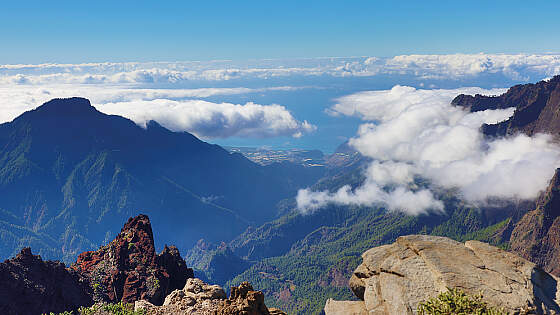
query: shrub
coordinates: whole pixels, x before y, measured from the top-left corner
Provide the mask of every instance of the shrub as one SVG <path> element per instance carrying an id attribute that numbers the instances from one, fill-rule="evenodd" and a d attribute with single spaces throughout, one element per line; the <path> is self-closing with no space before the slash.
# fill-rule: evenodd
<path id="1" fill-rule="evenodd" d="M 506 312 L 500 309 L 489 306 L 483 300 L 482 294 L 472 296 L 457 288 L 451 289 L 448 288 L 448 291 L 441 293 L 436 298 L 431 298 L 424 302 L 421 302 L 418 306 L 418 314 L 423 315 L 448 315 L 457 314 L 496 315 L 506 315 Z"/>
<path id="2" fill-rule="evenodd" d="M 144 310 L 134 311 L 134 307 L 133 304 L 129 304 L 121 302 L 113 304 L 96 304 L 90 307 L 82 307 L 78 310 L 80 315 L 99 315 L 103 314 L 120 315 L 143 315 L 145 314 Z"/>

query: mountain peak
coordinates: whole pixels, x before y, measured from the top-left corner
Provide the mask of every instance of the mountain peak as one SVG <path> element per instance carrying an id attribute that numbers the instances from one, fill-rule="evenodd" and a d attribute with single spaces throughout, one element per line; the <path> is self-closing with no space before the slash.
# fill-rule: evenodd
<path id="1" fill-rule="evenodd" d="M 49 101 L 38 107 L 36 110 L 42 112 L 50 112 L 54 114 L 76 114 L 94 112 L 98 112 L 91 104 L 89 100 L 84 98 L 78 97 L 73 97 L 71 98 L 56 98 Z"/>

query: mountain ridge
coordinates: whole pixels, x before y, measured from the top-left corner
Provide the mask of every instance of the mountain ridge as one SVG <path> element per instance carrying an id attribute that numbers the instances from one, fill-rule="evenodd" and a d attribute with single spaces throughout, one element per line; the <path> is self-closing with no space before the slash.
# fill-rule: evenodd
<path id="1" fill-rule="evenodd" d="M 172 241 L 185 250 L 193 245 L 201 236 L 217 242 L 226 240 L 241 232 L 250 224 L 259 224 L 276 216 L 274 205 L 320 175 L 321 170 L 289 165 L 279 170 L 260 166 L 237 154 L 231 154 L 219 146 L 207 143 L 186 132 L 173 132 L 151 120 L 144 129 L 125 117 L 100 113 L 84 98 L 65 99 L 54 99 L 17 117 L 13 121 L 0 125 L 0 194 L 7 197 L 0 201 L 0 239 L 6 246 L 0 252 L 0 256 L 14 255 L 18 248 L 31 245 L 42 255 L 49 258 L 61 258 L 68 262 L 80 252 L 91 249 L 107 241 L 119 228 L 117 223 L 140 210 L 149 214 L 157 227 L 166 226 L 163 239 Z M 291 180 L 289 174 L 298 174 L 297 180 Z M 221 229 L 214 229 L 215 224 L 222 225 Z"/>
<path id="2" fill-rule="evenodd" d="M 500 123 L 483 125 L 482 130 L 486 135 L 493 137 L 511 135 L 521 132 L 531 136 L 537 133 L 549 133 L 558 141 L 560 141 L 560 74 L 549 79 L 532 84 L 517 85 L 509 88 L 507 92 L 498 96 L 487 96 L 477 95 L 473 96 L 461 94 L 452 101 L 453 105 L 462 107 L 472 112 L 490 109 L 503 109 L 511 107 L 515 107 L 515 111 L 512 117 Z"/>

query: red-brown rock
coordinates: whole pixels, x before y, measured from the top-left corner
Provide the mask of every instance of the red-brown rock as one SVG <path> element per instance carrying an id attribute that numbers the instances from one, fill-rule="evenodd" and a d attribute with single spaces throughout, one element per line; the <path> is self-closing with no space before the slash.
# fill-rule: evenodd
<path id="1" fill-rule="evenodd" d="M 81 306 L 88 306 L 94 303 L 90 296 L 90 285 L 74 271 L 66 269 L 63 263 L 56 261 L 43 261 L 39 255 L 33 255 L 30 248 L 24 248 L 17 256 L 0 264 L 0 314 L 8 315 L 12 314 L 23 315 L 30 314 L 57 313 L 67 311 L 75 311 Z"/>
<path id="2" fill-rule="evenodd" d="M 160 306 L 167 295 L 174 290 L 183 288 L 187 279 L 194 276 L 192 269 L 186 267 L 185 261 L 181 257 L 177 248 L 166 246 L 161 254 L 157 255 L 155 251 L 152 229 L 148 216 L 139 215 L 134 218 L 130 218 L 116 238 L 112 242 L 96 251 L 85 252 L 79 255 L 77 262 L 70 267 L 90 281 L 95 301 L 114 302 L 122 301 L 128 303 L 143 299 Z"/>

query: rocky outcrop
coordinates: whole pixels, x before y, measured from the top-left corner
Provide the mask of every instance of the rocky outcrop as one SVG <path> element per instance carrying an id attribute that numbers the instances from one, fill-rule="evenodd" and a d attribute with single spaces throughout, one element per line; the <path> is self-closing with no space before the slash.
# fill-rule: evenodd
<path id="1" fill-rule="evenodd" d="M 264 297 L 261 291 L 255 291 L 249 283 L 245 282 L 238 287 L 232 287 L 229 299 L 226 299 L 225 291 L 219 285 L 211 285 L 204 283 L 201 279 L 191 278 L 187 282 L 182 290 L 176 290 L 166 297 L 163 306 L 156 306 L 144 300 L 135 302 L 135 310 L 144 310 L 147 314 L 160 315 L 174 314 L 229 315 L 280 315 L 286 313 L 273 309 L 269 310 L 264 303 Z"/>
<path id="2" fill-rule="evenodd" d="M 453 105 L 464 107 L 473 112 L 489 109 L 502 109 L 512 107 L 517 108 L 511 118 L 498 124 L 483 126 L 483 132 L 488 135 L 493 136 L 500 136 L 509 135 L 521 132 L 531 136 L 537 133 L 549 133 L 559 139 L 560 133 L 560 76 L 555 76 L 549 80 L 541 81 L 534 84 L 517 85 L 511 88 L 505 93 L 499 96 L 465 95 L 459 95 L 452 102 Z"/>
<path id="3" fill-rule="evenodd" d="M 20 315 L 33 314 L 33 315 L 53 312 L 56 313 L 71 310 L 76 310 L 81 306 L 88 306 L 93 304 L 90 294 L 90 286 L 76 272 L 66 269 L 64 264 L 57 261 L 43 261 L 39 255 L 33 255 L 30 248 L 24 248 L 17 256 L 0 264 L 0 314 L 15 314 Z"/>
<path id="4" fill-rule="evenodd" d="M 538 197 L 536 209 L 527 213 L 523 217 L 516 225 L 512 233 L 510 241 L 511 249 L 518 254 L 523 257 L 534 262 L 545 270 L 557 276 L 560 276 L 560 169 L 557 169 L 555 174 L 550 183 L 548 188 Z"/>
<path id="5" fill-rule="evenodd" d="M 181 257 L 177 248 L 166 246 L 161 254 L 157 255 L 155 251 L 153 235 L 151 225 L 148 217 L 144 215 L 129 219 L 115 239 L 107 245 L 96 251 L 85 252 L 79 255 L 76 263 L 72 264 L 71 269 L 80 274 L 88 280 L 92 288 L 94 299 L 101 302 L 115 302 L 122 301 L 128 303 L 143 299 L 160 306 L 168 294 L 175 290 L 183 287 L 187 279 L 193 277 L 193 270 L 187 267 L 185 262 Z"/>
<path id="6" fill-rule="evenodd" d="M 352 309 L 355 314 L 415 314 L 419 303 L 437 295 L 449 288 L 459 288 L 470 294 L 482 294 L 485 301 L 491 305 L 504 308 L 507 312 L 514 312 L 531 308 L 540 314 L 549 314 L 553 312 L 560 312 L 560 291 L 558 279 L 539 268 L 534 264 L 514 254 L 478 241 L 469 241 L 464 244 L 444 237 L 420 235 L 400 236 L 395 243 L 370 249 L 362 255 L 363 261 L 355 271 L 350 280 L 350 286 L 354 293 L 361 301 L 355 302 L 329 300 L 325 308 L 326 315 L 347 314 L 344 309 Z"/>

